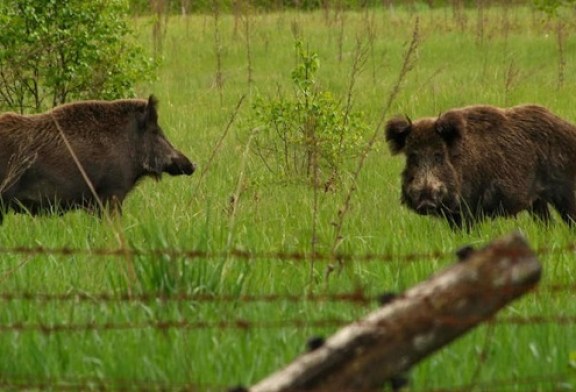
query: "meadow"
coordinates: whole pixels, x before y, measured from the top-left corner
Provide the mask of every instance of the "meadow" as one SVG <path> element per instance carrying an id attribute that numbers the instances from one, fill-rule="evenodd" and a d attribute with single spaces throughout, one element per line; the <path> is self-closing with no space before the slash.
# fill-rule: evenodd
<path id="1" fill-rule="evenodd" d="M 251 385 L 304 352 L 310 336 L 331 334 L 347 321 L 356 320 L 377 307 L 377 302 L 361 304 L 334 299 L 337 294 L 400 292 L 456 261 L 454 251 L 463 245 L 482 246 L 495 238 L 519 229 L 538 253 L 544 272 L 539 289 L 507 307 L 501 316 L 542 317 L 552 321 L 529 323 L 497 323 L 481 326 L 412 369 L 410 390 L 573 390 L 576 386 L 576 370 L 570 366 L 576 351 L 576 330 L 570 322 L 553 321 L 556 316 L 576 316 L 573 290 L 576 270 L 572 248 L 574 233 L 555 216 L 556 224 L 544 227 L 524 213 L 515 218 L 487 221 L 466 232 L 453 231 L 444 221 L 416 215 L 400 205 L 400 176 L 404 158 L 390 156 L 382 136 L 383 121 L 398 113 L 414 118 L 436 115 L 453 107 L 480 103 L 507 106 L 530 102 L 544 105 L 562 117 L 576 123 L 574 96 L 576 81 L 576 28 L 568 15 L 553 18 L 524 6 L 460 9 L 416 7 L 372 8 L 355 11 L 304 12 L 293 10 L 271 13 L 170 16 L 161 39 L 161 64 L 156 82 L 137 87 L 141 97 L 153 93 L 160 99 L 160 121 L 169 139 L 199 166 L 194 176 L 143 181 L 125 201 L 123 217 L 107 221 L 82 212 L 40 218 L 8 214 L 1 229 L 0 299 L 0 386 L 6 390 L 118 389 L 137 390 L 223 390 L 236 384 Z M 329 189 L 274 179 L 249 148 L 252 131 L 249 122 L 255 97 L 273 100 L 280 90 L 289 95 L 293 86 L 290 74 L 296 65 L 295 40 L 318 55 L 317 85 L 341 101 L 351 100 L 354 110 L 363 112 L 369 128 L 364 142 L 375 141 L 364 159 L 349 159 L 342 182 Z M 152 19 L 145 17 L 132 18 L 139 39 L 153 53 Z M 334 260 L 312 258 L 314 254 L 347 254 L 351 259 L 333 268 Z M 81 249 L 87 252 L 26 252 L 36 249 Z M 414 49 L 405 73 L 401 75 L 411 41 Z M 271 297 L 257 301 L 242 300 L 241 296 Z M 325 296 L 328 300 L 307 300 L 307 295 Z M 237 320 L 245 320 L 244 328 L 231 328 Z M 381 255 L 369 261 L 361 260 L 364 255 Z M 300 255 L 288 258 L 277 257 L 278 253 Z M 554 290 L 557 285 L 572 289 Z"/>

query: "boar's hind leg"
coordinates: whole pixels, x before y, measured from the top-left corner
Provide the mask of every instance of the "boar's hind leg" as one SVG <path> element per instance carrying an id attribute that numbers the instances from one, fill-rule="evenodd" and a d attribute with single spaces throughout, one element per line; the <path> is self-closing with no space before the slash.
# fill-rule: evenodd
<path id="1" fill-rule="evenodd" d="M 551 216 L 550 212 L 548 208 L 548 204 L 545 200 L 541 199 L 537 199 L 532 205 L 530 209 L 530 212 L 534 218 L 544 223 L 545 224 L 549 224 L 551 221 Z"/>
<path id="2" fill-rule="evenodd" d="M 122 199 L 116 195 L 112 195 L 106 204 L 106 207 L 110 214 L 119 216 L 122 215 Z"/>

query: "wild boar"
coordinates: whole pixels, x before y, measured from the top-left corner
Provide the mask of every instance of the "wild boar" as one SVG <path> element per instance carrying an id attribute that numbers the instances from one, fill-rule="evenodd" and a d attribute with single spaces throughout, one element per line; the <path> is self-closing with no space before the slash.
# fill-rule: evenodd
<path id="1" fill-rule="evenodd" d="M 188 158 L 170 144 L 158 123 L 157 100 L 151 95 L 148 100 L 133 99 L 109 101 L 83 101 L 66 104 L 41 114 L 24 116 L 12 113 L 0 114 L 0 224 L 6 210 L 36 214 L 56 212 L 63 213 L 68 210 L 78 208 L 101 212 L 102 207 L 120 212 L 122 202 L 142 177 L 150 176 L 159 179 L 164 171 L 172 175 L 191 175 L 195 168 Z"/>
<path id="2" fill-rule="evenodd" d="M 576 179 L 576 127 L 543 107 L 535 105 L 523 105 L 505 109 L 479 105 L 450 110 L 438 117 L 425 118 L 412 122 L 407 118 L 395 118 L 386 123 L 385 137 L 392 154 L 405 153 L 406 164 L 402 174 L 401 202 L 419 214 L 444 217 L 454 227 L 470 227 L 481 219 L 502 216 L 513 216 L 524 210 L 531 212 L 533 216 L 545 222 L 550 220 L 549 203 L 557 210 L 564 221 L 571 225 L 576 221 L 575 183 Z"/>

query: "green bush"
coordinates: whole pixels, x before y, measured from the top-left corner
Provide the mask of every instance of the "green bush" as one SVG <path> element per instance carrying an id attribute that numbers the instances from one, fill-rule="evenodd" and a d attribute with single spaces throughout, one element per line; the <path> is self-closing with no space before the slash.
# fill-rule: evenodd
<path id="1" fill-rule="evenodd" d="M 572 7 L 576 4 L 576 0 L 532 0 L 537 9 L 541 10 L 547 13 L 552 15 L 557 14 L 560 9 L 564 7 Z"/>
<path id="2" fill-rule="evenodd" d="M 274 98 L 257 98 L 253 106 L 253 112 L 250 124 L 257 131 L 253 145 L 253 151 L 261 160 L 276 179 L 330 181 L 339 180 L 346 160 L 359 155 L 363 137 L 368 128 L 363 119 L 362 113 L 355 113 L 344 107 L 333 96 L 330 92 L 321 90 L 317 87 L 315 76 L 320 64 L 317 54 L 306 52 L 299 41 L 296 45 L 299 62 L 291 74 L 294 87 L 294 94 L 292 98 L 286 98 L 280 93 Z"/>
<path id="3" fill-rule="evenodd" d="M 79 99 L 112 99 L 132 95 L 135 82 L 153 79 L 154 62 L 144 54 L 143 50 L 130 40 L 131 33 L 125 18 L 128 8 L 127 2 L 123 0 L 2 0 L 0 4 L 0 98 L 0 108 L 29 112 L 37 112 L 68 101 Z"/>

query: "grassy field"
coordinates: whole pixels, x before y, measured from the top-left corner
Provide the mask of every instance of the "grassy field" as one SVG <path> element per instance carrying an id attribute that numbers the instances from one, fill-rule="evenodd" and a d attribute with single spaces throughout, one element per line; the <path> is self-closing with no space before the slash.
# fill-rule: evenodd
<path id="1" fill-rule="evenodd" d="M 176 389 L 221 390 L 236 384 L 250 385 L 287 363 L 304 350 L 306 340 L 313 335 L 328 335 L 339 326 L 315 327 L 314 322 L 329 319 L 354 320 L 376 308 L 376 303 L 364 306 L 341 301 L 294 301 L 286 296 L 338 294 L 361 289 L 368 295 L 404 290 L 454 262 L 454 250 L 467 243 L 478 247 L 501 235 L 520 229 L 534 248 L 553 250 L 540 255 L 544 270 L 540 289 L 508 307 L 502 315 L 555 317 L 576 315 L 573 290 L 553 291 L 546 287 L 573 284 L 576 272 L 573 253 L 566 250 L 575 233 L 559 222 L 547 228 L 532 221 L 528 215 L 482 223 L 469 232 L 453 232 L 442 220 L 420 217 L 399 206 L 399 176 L 404 159 L 391 157 L 381 137 L 382 120 L 400 112 L 413 118 L 435 115 L 452 107 L 480 103 L 504 106 L 526 103 L 539 103 L 575 123 L 574 93 L 576 84 L 576 28 L 568 20 L 550 19 L 527 8 L 471 10 L 455 16 L 450 8 L 436 10 L 395 8 L 339 13 L 289 11 L 269 14 L 249 14 L 237 19 L 230 15 L 200 15 L 170 18 L 163 41 L 163 61 L 155 84 L 137 87 L 143 97 L 153 92 L 160 100 L 160 121 L 171 141 L 199 165 L 192 178 L 164 178 L 159 182 L 145 181 L 126 199 L 123 218 L 110 223 L 79 211 L 55 218 L 8 215 L 1 229 L 0 246 L 90 249 L 136 249 L 143 254 L 129 255 L 3 253 L 0 268 L 1 293 L 35 293 L 33 297 L 4 295 L 0 313 L 0 389 L 99 389 L 172 390 Z M 291 92 L 290 74 L 296 63 L 294 44 L 296 37 L 319 56 L 318 85 L 343 101 L 350 95 L 356 110 L 364 112 L 371 129 L 365 140 L 378 136 L 355 182 L 356 189 L 342 219 L 338 217 L 353 180 L 347 175 L 341 185 L 327 192 L 300 184 L 272 181 L 259 159 L 249 151 L 251 106 L 257 96 L 274 97 L 279 89 Z M 411 373 L 411 390 L 450 389 L 472 384 L 479 390 L 574 390 L 576 373 L 569 365 L 571 353 L 576 352 L 576 330 L 572 324 L 553 322 L 528 324 L 496 324 L 479 328 L 417 366 Z M 304 255 L 332 252 L 338 219 L 342 221 L 341 242 L 337 251 L 349 255 L 393 255 L 391 261 L 349 262 L 327 277 L 329 262 L 306 259 L 280 260 L 272 256 L 247 260 L 233 255 L 232 249 L 258 253 L 293 252 Z M 384 110 L 398 79 L 417 21 L 419 30 L 413 63 L 388 111 Z M 143 44 L 152 47 L 151 22 L 142 18 L 133 20 Z M 214 257 L 145 254 L 158 248 L 212 253 Z M 277 301 L 235 301 L 228 298 L 241 295 L 286 295 Z M 219 322 L 248 320 L 254 327 L 240 329 L 218 327 Z M 353 71 L 358 46 L 366 48 L 366 61 L 358 72 Z M 407 263 L 402 255 L 439 253 Z M 198 293 L 213 297 L 212 301 L 183 300 Z M 181 321 L 192 323 L 186 328 L 158 324 Z M 130 301 L 109 299 L 128 294 L 136 296 Z M 349 172 L 356 168 L 359 160 L 347 162 Z M 42 300 L 41 294 L 53 294 L 57 298 Z M 195 328 L 200 321 L 210 325 Z"/>

